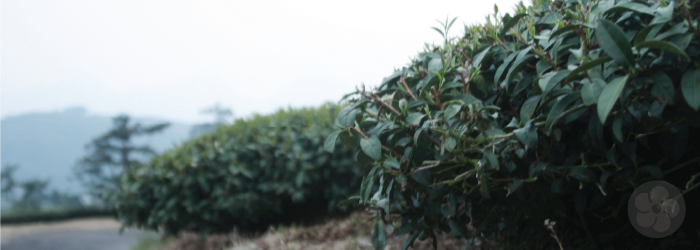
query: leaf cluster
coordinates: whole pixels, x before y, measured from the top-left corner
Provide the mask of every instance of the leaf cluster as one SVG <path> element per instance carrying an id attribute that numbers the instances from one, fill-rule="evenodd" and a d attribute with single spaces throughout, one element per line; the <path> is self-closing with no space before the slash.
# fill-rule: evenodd
<path id="1" fill-rule="evenodd" d="M 361 174 L 355 163 L 353 151 L 340 148 L 331 154 L 323 150 L 323 143 L 332 131 L 332 122 L 337 115 L 340 107 L 332 104 L 327 104 L 317 108 L 309 108 L 281 110 L 268 116 L 256 115 L 249 119 L 238 119 L 232 125 L 220 126 L 214 132 L 202 135 L 156 157 L 146 164 L 140 164 L 123 174 L 118 191 L 111 195 L 118 215 L 124 226 L 151 229 L 173 235 L 183 232 L 192 232 L 205 235 L 231 232 L 235 227 L 244 232 L 266 229 L 268 225 L 296 219 L 303 213 L 323 213 L 336 210 L 336 202 L 358 192 Z"/>
<path id="2" fill-rule="evenodd" d="M 697 3 L 690 1 L 582 1 L 536 0 L 531 6 L 517 5 L 514 15 L 491 15 L 485 25 L 466 26 L 464 37 L 446 40 L 444 46 L 429 46 L 406 66 L 396 71 L 371 90 L 362 89 L 348 95 L 351 104 L 341 110 L 336 120 L 337 131 L 326 140 L 327 150 L 332 151 L 337 138 L 359 152 L 358 161 L 364 169 L 360 195 L 348 199 L 347 203 L 360 203 L 368 207 L 378 219 L 373 237 L 373 245 L 380 250 L 385 243 L 386 231 L 397 230 L 399 235 L 409 235 L 402 249 L 408 248 L 416 240 L 431 239 L 437 248 L 436 230 L 446 231 L 474 242 L 486 239 L 497 240 L 510 247 L 558 248 L 558 244 L 542 224 L 546 219 L 556 220 L 568 247 L 597 249 L 633 232 L 626 215 L 618 216 L 636 186 L 652 179 L 663 179 L 677 186 L 686 194 L 697 186 L 698 169 L 685 166 L 698 166 L 700 146 L 687 138 L 697 138 L 700 125 L 700 61 Z M 670 178 L 678 169 L 687 174 Z M 647 244 L 642 239 L 629 244 Z"/>

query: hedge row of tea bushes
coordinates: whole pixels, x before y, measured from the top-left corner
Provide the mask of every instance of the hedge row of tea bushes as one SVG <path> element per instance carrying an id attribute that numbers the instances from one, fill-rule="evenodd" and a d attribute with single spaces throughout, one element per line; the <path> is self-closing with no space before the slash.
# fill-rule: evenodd
<path id="1" fill-rule="evenodd" d="M 638 249 L 685 248 L 698 245 L 698 220 L 700 175 L 700 34 L 698 23 L 699 1 L 645 0 L 641 1 L 535 0 L 530 6 L 517 5 L 514 15 L 495 12 L 484 25 L 466 27 L 464 37 L 446 38 L 443 46 L 429 46 L 408 65 L 388 77 L 376 88 L 359 90 L 350 96 L 350 105 L 341 110 L 337 120 L 338 130 L 327 138 L 330 146 L 340 137 L 363 138 L 345 143 L 359 152 L 358 161 L 364 169 L 360 194 L 347 201 L 367 205 L 377 217 L 372 243 L 376 249 L 383 249 L 389 232 L 398 231 L 398 235 L 408 235 L 402 249 L 410 247 L 415 240 L 431 240 L 437 247 L 436 231 L 447 231 L 472 243 L 487 239 L 499 241 L 505 248 L 543 249 Z M 679 231 L 663 239 L 646 238 L 633 229 L 627 216 L 627 204 L 632 191 L 639 185 L 650 180 L 666 180 L 684 193 L 688 214 Z M 454 22 L 447 20 L 437 31 L 444 35 Z"/>
<path id="2" fill-rule="evenodd" d="M 79 208 L 71 208 L 48 211 L 14 214 L 6 214 L 0 217 L 0 224 L 6 225 L 42 222 L 52 222 L 76 219 L 80 219 L 94 217 L 114 217 L 117 213 L 113 210 L 104 208 L 90 207 L 83 207 Z"/>
<path id="3" fill-rule="evenodd" d="M 221 126 L 214 133 L 206 134 L 187 142 L 156 157 L 146 164 L 124 173 L 120 190 L 109 196 L 124 226 L 160 230 L 168 234 L 175 234 L 184 231 L 206 234 L 230 232 L 235 227 L 244 230 L 260 230 L 271 224 L 298 220 L 305 215 L 313 217 L 336 209 L 337 202 L 357 193 L 361 177 L 361 169 L 356 165 L 353 152 L 339 144 L 333 154 L 323 150 L 325 140 L 333 131 L 333 123 L 340 109 L 337 105 L 327 104 L 317 108 L 310 108 L 281 110 L 271 115 L 257 115 L 249 119 L 239 119 L 231 125 Z"/>

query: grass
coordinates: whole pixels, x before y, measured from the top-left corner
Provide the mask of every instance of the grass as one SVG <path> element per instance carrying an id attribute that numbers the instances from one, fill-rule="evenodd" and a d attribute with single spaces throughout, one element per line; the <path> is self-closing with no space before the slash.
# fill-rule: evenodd
<path id="1" fill-rule="evenodd" d="M 162 250 L 166 249 L 168 241 L 167 240 L 163 240 L 155 236 L 151 235 L 147 235 L 139 238 L 138 242 L 129 249 L 134 250 Z"/>

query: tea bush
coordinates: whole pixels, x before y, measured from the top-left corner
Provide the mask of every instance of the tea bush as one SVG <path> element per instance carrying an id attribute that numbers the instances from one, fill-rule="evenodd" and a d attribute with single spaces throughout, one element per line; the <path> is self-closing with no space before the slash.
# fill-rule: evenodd
<path id="1" fill-rule="evenodd" d="M 117 213 L 124 226 L 160 230 L 171 235 L 186 231 L 202 234 L 225 233 L 236 227 L 244 231 L 260 230 L 271 224 L 299 219 L 302 215 L 315 216 L 334 210 L 338 201 L 357 193 L 361 176 L 360 170 L 356 165 L 353 152 L 340 146 L 334 153 L 325 152 L 322 147 L 326 137 L 332 133 L 332 124 L 340 107 L 327 103 L 319 108 L 310 108 L 281 110 L 271 115 L 257 115 L 249 119 L 239 119 L 231 126 L 220 126 L 215 132 L 201 136 L 163 153 L 146 164 L 124 173 L 119 191 L 109 196 L 114 202 Z"/>
<path id="2" fill-rule="evenodd" d="M 342 141 L 359 152 L 358 161 L 364 169 L 360 193 L 342 204 L 358 203 L 366 205 L 378 217 L 371 240 L 376 249 L 383 249 L 388 233 L 409 234 L 402 249 L 409 248 L 415 240 L 431 239 L 433 246 L 437 246 L 436 231 L 445 231 L 474 241 L 495 240 L 507 248 L 544 249 L 589 249 L 647 247 L 652 249 L 698 244 L 698 192 L 691 193 L 700 175 L 700 76 L 698 16 L 698 1 L 637 1 L 537 0 L 527 7 L 522 3 L 515 7 L 515 14 L 500 15 L 497 8 L 484 25 L 466 27 L 463 38 L 450 38 L 446 33 L 456 20 L 446 20 L 442 28 L 434 28 L 446 38 L 443 46 L 429 46 L 406 66 L 385 79 L 373 90 L 359 89 L 348 96 L 351 105 L 340 110 L 336 123 L 340 129 L 328 137 L 326 145 L 332 145 L 339 137 L 358 139 Z M 666 180 L 684 193 L 688 214 L 681 229 L 666 239 L 645 238 L 633 229 L 626 215 L 627 202 L 635 187 L 652 179 Z M 557 222 L 545 227 L 545 220 Z"/>

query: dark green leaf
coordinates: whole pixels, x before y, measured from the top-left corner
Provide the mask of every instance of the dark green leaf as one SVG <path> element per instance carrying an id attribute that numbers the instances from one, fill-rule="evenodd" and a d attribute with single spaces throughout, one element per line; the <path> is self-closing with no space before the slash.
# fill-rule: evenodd
<path id="1" fill-rule="evenodd" d="M 567 83 L 569 81 L 578 75 L 578 74 L 583 72 L 594 67 L 601 65 L 613 59 L 609 57 L 600 57 L 596 59 L 585 63 L 581 65 L 569 73 L 569 74 L 566 78 Z"/>
<path id="2" fill-rule="evenodd" d="M 506 77 L 506 84 L 509 84 L 518 73 L 521 72 L 522 68 L 529 62 L 533 59 L 535 59 L 535 55 L 527 55 L 526 57 L 520 58 L 514 62 L 513 66 L 510 68 Z"/>
<path id="3" fill-rule="evenodd" d="M 520 21 L 520 19 L 528 15 L 526 13 L 522 13 L 516 15 L 512 18 L 507 21 L 503 26 L 499 35 L 502 39 L 508 31 Z"/>
<path id="4" fill-rule="evenodd" d="M 514 96 L 517 95 L 524 90 L 532 86 L 532 84 L 536 78 L 536 76 L 534 75 L 528 75 L 524 77 L 516 84 L 514 91 L 513 89 L 513 91 L 512 95 Z"/>
<path id="5" fill-rule="evenodd" d="M 372 245 L 374 249 L 383 250 L 385 249 L 387 236 L 384 227 L 382 220 L 378 220 L 374 227 L 373 231 L 374 231 L 371 237 Z"/>
<path id="6" fill-rule="evenodd" d="M 523 181 L 522 179 L 516 179 L 512 184 L 508 184 L 506 189 L 507 189 L 508 192 L 506 196 L 507 197 L 518 189 L 521 185 Z"/>
<path id="7" fill-rule="evenodd" d="M 542 96 L 546 98 L 547 94 L 564 79 L 570 74 L 570 70 L 559 70 L 561 71 L 551 72 L 546 74 L 542 76 L 539 83 L 542 90 Z"/>
<path id="8" fill-rule="evenodd" d="M 662 24 L 672 20 L 674 6 L 674 2 L 668 2 L 668 5 L 665 7 L 658 7 L 656 10 L 655 17 L 650 24 L 650 25 L 657 24 Z"/>
<path id="9" fill-rule="evenodd" d="M 416 240 L 421 232 L 422 231 L 414 231 L 404 242 L 401 248 L 401 250 L 407 250 L 409 246 L 412 246 L 414 241 Z"/>
<path id="10" fill-rule="evenodd" d="M 571 31 L 579 27 L 578 25 L 568 25 L 561 28 L 560 28 L 550 34 L 550 40 L 557 38 L 557 36 L 558 36 L 568 31 Z"/>
<path id="11" fill-rule="evenodd" d="M 619 4 L 618 4 L 611 8 L 606 11 L 605 10 L 605 14 L 609 14 L 615 12 L 634 11 L 640 13 L 649 15 L 653 15 L 655 10 L 643 4 L 635 2 L 623 2 Z"/>
<path id="12" fill-rule="evenodd" d="M 400 169 L 400 163 L 396 160 L 392 158 L 389 158 L 384 161 L 384 166 L 396 169 Z"/>
<path id="13" fill-rule="evenodd" d="M 427 135 L 425 131 L 421 129 L 416 131 L 414 135 L 414 146 L 411 155 L 411 161 L 413 165 L 418 166 L 422 165 L 423 161 L 425 158 L 431 142 L 428 140 Z"/>
<path id="14" fill-rule="evenodd" d="M 353 196 L 349 198 L 338 203 L 337 206 L 338 207 L 346 206 L 356 202 L 360 201 L 361 198 L 358 196 Z"/>
<path id="15" fill-rule="evenodd" d="M 355 125 L 355 110 L 352 106 L 348 106 L 343 108 L 339 111 L 338 118 L 338 120 L 337 120 L 340 126 L 346 129 L 348 125 Z"/>
<path id="16" fill-rule="evenodd" d="M 537 131 L 531 123 L 528 123 L 525 127 L 518 129 L 514 130 L 513 132 L 519 140 L 529 148 L 535 148 L 537 145 Z"/>
<path id="17" fill-rule="evenodd" d="M 652 76 L 653 80 L 653 84 L 651 93 L 655 96 L 660 98 L 667 102 L 669 105 L 673 105 L 675 100 L 675 90 L 671 79 L 665 73 L 661 72 L 657 72 Z"/>
<path id="18" fill-rule="evenodd" d="M 421 99 L 419 100 L 409 102 L 408 106 L 406 107 L 410 109 L 411 108 L 417 107 L 427 103 L 430 103 L 426 100 Z"/>
<path id="19" fill-rule="evenodd" d="M 379 140 L 376 136 L 372 136 L 367 139 L 361 139 L 360 144 L 362 151 L 376 161 L 382 160 L 381 159 L 381 144 Z"/>
<path id="20" fill-rule="evenodd" d="M 672 43 L 667 42 L 665 41 L 661 41 L 653 40 L 651 41 L 647 41 L 643 42 L 636 46 L 638 50 L 642 48 L 650 48 L 661 49 L 669 51 L 683 56 L 689 59 L 688 55 Z"/>
<path id="21" fill-rule="evenodd" d="M 620 142 L 624 142 L 624 136 L 623 138 L 621 127 L 622 129 L 622 124 L 624 113 L 619 113 L 614 117 L 612 126 L 613 132 L 614 137 Z"/>
<path id="22" fill-rule="evenodd" d="M 444 113 L 443 115 L 446 120 L 448 120 L 458 113 L 461 109 L 461 106 L 457 104 L 451 104 L 446 108 Z"/>
<path id="23" fill-rule="evenodd" d="M 614 23 L 604 19 L 600 19 L 597 28 L 596 26 L 595 34 L 601 47 L 606 54 L 611 57 L 620 64 L 629 66 L 630 67 L 634 67 L 635 63 L 630 44 L 623 30 Z"/>
<path id="24" fill-rule="evenodd" d="M 635 46 L 643 42 L 647 41 L 652 40 L 654 36 L 658 33 L 663 26 L 664 25 L 658 24 L 656 25 L 651 25 L 647 26 L 635 35 L 634 42 Z"/>
<path id="25" fill-rule="evenodd" d="M 585 167 L 574 167 L 568 171 L 568 175 L 572 177 L 581 181 L 584 181 L 591 182 L 599 179 L 598 178 L 597 175 L 592 171 L 589 169 Z"/>
<path id="26" fill-rule="evenodd" d="M 340 130 L 331 134 L 327 139 L 324 144 L 324 150 L 331 153 L 334 151 L 336 143 L 337 138 L 340 133 L 344 132 L 344 130 Z"/>
<path id="27" fill-rule="evenodd" d="M 694 69 L 696 70 L 688 71 L 683 74 L 681 82 L 681 88 L 684 97 L 686 101 L 690 107 L 697 111 L 700 107 L 700 69 Z"/>
<path id="28" fill-rule="evenodd" d="M 553 106 L 548 115 L 546 121 L 545 126 L 545 130 L 544 128 L 545 133 L 550 133 L 551 129 L 554 124 L 559 118 L 560 114 L 573 102 L 577 100 L 581 97 L 581 92 L 575 92 L 566 96 L 561 99 Z"/>
<path id="29" fill-rule="evenodd" d="M 430 185 L 430 174 L 428 170 L 429 169 L 424 169 L 422 170 L 421 170 L 410 176 L 415 180 L 415 181 L 425 186 L 426 186 Z"/>
<path id="30" fill-rule="evenodd" d="M 413 125 L 419 125 L 423 117 L 425 117 L 425 114 L 419 113 L 412 113 L 406 118 L 406 122 Z"/>
<path id="31" fill-rule="evenodd" d="M 534 114 L 541 97 L 540 95 L 536 95 L 529 98 L 525 101 L 521 107 L 520 112 L 520 121 L 524 123 L 533 118 Z"/>
<path id="32" fill-rule="evenodd" d="M 619 98 L 626 85 L 629 75 L 625 75 L 624 77 L 619 77 L 612 80 L 603 90 L 598 100 L 598 104 L 597 109 L 600 123 L 604 124 L 606 119 L 608 115 Z"/>
<path id="33" fill-rule="evenodd" d="M 581 92 L 583 102 L 587 105 L 591 105 L 597 103 L 600 95 L 602 91 L 605 87 L 606 86 L 605 82 L 601 79 L 594 79 L 594 83 L 587 83 L 582 87 Z"/>
<path id="34" fill-rule="evenodd" d="M 481 63 L 481 62 L 488 52 L 489 52 L 491 48 L 490 46 L 480 52 L 474 57 L 473 64 L 474 67 L 478 67 Z"/>
<path id="35" fill-rule="evenodd" d="M 508 56 L 505 60 L 503 64 L 501 64 L 497 69 L 494 78 L 494 83 L 499 83 L 503 73 L 505 72 L 505 70 L 513 60 L 517 57 L 518 53 L 512 53 L 512 54 Z"/>

